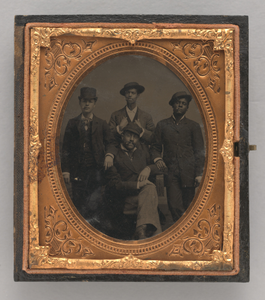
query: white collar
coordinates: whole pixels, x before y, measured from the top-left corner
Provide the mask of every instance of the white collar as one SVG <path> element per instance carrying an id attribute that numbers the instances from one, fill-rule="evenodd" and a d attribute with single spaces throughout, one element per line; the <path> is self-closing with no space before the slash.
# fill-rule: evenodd
<path id="1" fill-rule="evenodd" d="M 88 118 L 86 118 L 82 113 L 81 116 L 81 120 L 89 119 L 91 122 L 93 120 L 93 116 L 94 116 L 92 112 Z"/>
<path id="2" fill-rule="evenodd" d="M 172 117 L 175 121 L 176 123 L 177 121 L 175 117 L 174 114 L 172 114 Z M 185 117 L 185 113 L 178 122 L 177 124 Z"/>
<path id="3" fill-rule="evenodd" d="M 138 107 L 137 106 L 132 110 L 130 110 L 127 106 L 126 104 L 126 110 L 128 114 L 136 114 Z"/>

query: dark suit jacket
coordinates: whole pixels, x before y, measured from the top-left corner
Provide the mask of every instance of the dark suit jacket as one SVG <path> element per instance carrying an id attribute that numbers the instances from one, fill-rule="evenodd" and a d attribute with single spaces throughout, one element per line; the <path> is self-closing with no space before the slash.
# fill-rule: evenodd
<path id="1" fill-rule="evenodd" d="M 80 155 L 82 146 L 80 142 L 81 122 L 81 114 L 73 119 L 70 119 L 67 125 L 63 141 L 62 154 L 62 164 L 61 162 L 63 172 L 70 172 L 71 179 L 77 177 L 78 177 L 78 173 L 82 165 L 82 161 L 80 161 Z M 91 129 L 92 137 L 91 143 L 92 145 L 92 150 L 96 164 L 97 164 L 98 168 L 102 168 L 104 161 L 106 153 L 111 153 L 115 156 L 117 152 L 117 143 L 106 121 L 99 118 L 94 115 L 92 122 L 92 131 Z"/>
<path id="2" fill-rule="evenodd" d="M 131 161 L 127 154 L 120 148 L 119 148 L 114 160 L 114 165 L 106 171 L 105 176 L 108 182 L 106 188 L 107 201 L 111 202 L 112 210 L 115 208 L 115 213 L 122 213 L 123 209 L 124 203 L 126 196 L 136 195 L 139 193 L 139 189 L 137 189 L 137 180 L 140 173 L 146 166 L 149 166 L 151 170 L 151 175 L 162 173 L 158 169 L 155 164 L 151 164 L 150 155 L 148 150 L 146 146 L 140 144 L 137 148 L 134 153 L 133 160 Z"/>
<path id="3" fill-rule="evenodd" d="M 176 173 L 180 174 L 182 187 L 193 187 L 195 182 L 194 181 L 196 176 L 202 175 L 203 171 L 205 157 L 204 144 L 201 129 L 199 124 L 185 117 L 177 125 L 172 117 L 158 122 L 153 138 L 150 151 L 153 159 L 160 157 L 163 149 L 163 159 L 169 170 L 169 174 Z"/>
<path id="4" fill-rule="evenodd" d="M 155 126 L 152 119 L 151 115 L 143 111 L 138 107 L 134 120 L 138 120 L 139 119 L 142 126 L 145 130 L 140 140 L 145 142 L 145 143 L 150 144 L 152 134 L 155 129 Z M 113 113 L 112 114 L 110 120 L 109 125 L 117 140 L 120 140 L 120 136 L 118 132 L 117 131 L 117 127 L 121 122 L 121 120 L 125 117 L 127 117 L 129 123 L 130 122 L 131 122 L 129 117 L 126 111 L 126 105 L 125 107 Z"/>

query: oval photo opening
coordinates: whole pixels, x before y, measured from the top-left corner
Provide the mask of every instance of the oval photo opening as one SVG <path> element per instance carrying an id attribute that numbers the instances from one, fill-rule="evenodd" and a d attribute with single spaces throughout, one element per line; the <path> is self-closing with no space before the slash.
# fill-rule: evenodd
<path id="1" fill-rule="evenodd" d="M 176 75 L 163 64 L 151 58 L 137 55 L 124 55 L 106 61 L 89 73 L 80 83 L 70 98 L 63 117 L 60 138 L 60 147 L 61 167 L 66 187 L 73 204 L 85 220 L 96 229 L 110 237 L 125 240 L 142 240 L 156 235 L 166 230 L 181 218 L 189 208 L 202 179 L 205 159 L 205 132 L 200 112 L 188 89 Z"/>

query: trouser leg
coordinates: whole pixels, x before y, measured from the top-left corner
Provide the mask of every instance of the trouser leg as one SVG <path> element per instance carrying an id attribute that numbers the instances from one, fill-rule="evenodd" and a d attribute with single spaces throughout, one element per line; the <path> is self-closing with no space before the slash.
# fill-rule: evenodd
<path id="1" fill-rule="evenodd" d="M 86 192 L 84 202 L 84 212 L 85 218 L 91 218 L 96 217 L 99 213 L 99 208 L 101 203 L 102 197 L 102 184 L 103 180 L 102 178 L 103 174 L 102 174 L 101 170 L 96 169 L 92 169 L 88 174 L 87 178 L 86 179 Z"/>
<path id="2" fill-rule="evenodd" d="M 156 189 L 155 185 L 150 183 L 140 189 L 138 196 L 127 197 L 126 199 L 124 211 L 125 214 L 132 210 L 135 206 L 137 215 L 136 227 L 143 225 L 149 224 L 155 226 L 156 230 L 156 234 L 162 232 L 157 208 L 158 206 L 158 198 Z"/>
<path id="3" fill-rule="evenodd" d="M 186 187 L 188 188 L 182 188 L 182 196 L 184 209 L 187 210 L 187 209 L 191 203 L 194 197 L 195 193 L 195 188 L 191 187 Z"/>
<path id="4" fill-rule="evenodd" d="M 167 184 L 167 194 L 168 206 L 172 216 L 174 222 L 176 222 L 183 214 L 185 210 L 183 204 L 182 194 L 182 190 L 180 184 L 180 179 L 177 177 L 171 177 L 169 182 Z"/>
<path id="5" fill-rule="evenodd" d="M 72 184 L 72 195 L 73 193 L 72 200 L 74 205 L 81 215 L 83 215 L 83 207 L 85 202 L 86 194 L 86 185 L 81 181 L 73 181 Z"/>
<path id="6" fill-rule="evenodd" d="M 102 174 L 101 170 L 95 169 L 94 167 L 87 170 L 85 175 L 80 176 L 79 179 L 72 182 L 73 198 L 73 202 L 75 206 L 82 216 L 86 218 L 90 218 L 94 216 L 98 212 L 98 208 L 102 197 Z"/>

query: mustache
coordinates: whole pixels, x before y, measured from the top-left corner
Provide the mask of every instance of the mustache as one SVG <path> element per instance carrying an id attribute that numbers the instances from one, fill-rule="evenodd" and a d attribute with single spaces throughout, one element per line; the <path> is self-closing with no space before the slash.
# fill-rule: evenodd
<path id="1" fill-rule="evenodd" d="M 132 141 L 128 141 L 123 144 L 127 145 L 131 144 L 134 145 L 136 144 Z"/>

